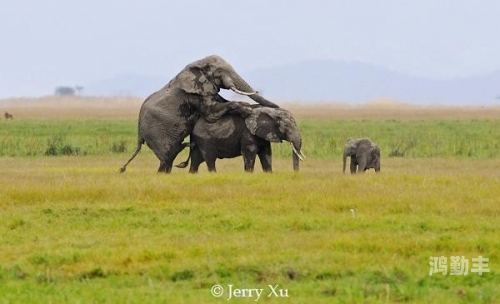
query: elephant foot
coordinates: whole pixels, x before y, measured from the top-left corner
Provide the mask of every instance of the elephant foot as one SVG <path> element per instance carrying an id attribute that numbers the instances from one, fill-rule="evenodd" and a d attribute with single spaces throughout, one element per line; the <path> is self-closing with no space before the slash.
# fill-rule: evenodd
<path id="1" fill-rule="evenodd" d="M 161 163 L 159 168 L 157 172 L 160 173 L 170 173 L 172 168 L 172 166 L 170 165 L 164 164 L 166 163 Z"/>

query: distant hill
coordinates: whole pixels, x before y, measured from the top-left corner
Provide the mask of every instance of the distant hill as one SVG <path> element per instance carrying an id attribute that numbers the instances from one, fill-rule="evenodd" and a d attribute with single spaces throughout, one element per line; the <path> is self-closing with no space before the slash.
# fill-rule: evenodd
<path id="1" fill-rule="evenodd" d="M 362 103 L 378 99 L 391 99 L 416 104 L 452 104 L 456 105 L 475 104 L 483 105 L 500 103 L 500 71 L 486 75 L 456 79 L 444 80 L 438 80 L 417 77 L 366 64 L 351 62 L 321 61 L 312 61 L 297 64 L 259 69 L 242 75 L 253 87 L 261 92 L 266 98 L 281 101 L 299 101 L 304 102 L 327 101 L 334 101 L 352 103 Z M 125 74 L 85 85 L 85 94 L 94 95 L 113 95 L 146 97 L 153 92 L 164 86 L 174 75 L 167 77 L 149 77 L 132 74 Z"/>
<path id="2" fill-rule="evenodd" d="M 391 99 L 418 104 L 487 104 L 500 103 L 498 99 L 500 95 L 500 71 L 488 75 L 448 80 L 439 80 L 416 77 L 365 64 L 355 63 L 325 61 L 313 61 L 293 65 L 257 70 L 245 76 L 248 81 L 257 89 L 262 91 L 265 96 L 271 99 L 295 100 L 336 101 L 359 103 L 377 99 Z"/>

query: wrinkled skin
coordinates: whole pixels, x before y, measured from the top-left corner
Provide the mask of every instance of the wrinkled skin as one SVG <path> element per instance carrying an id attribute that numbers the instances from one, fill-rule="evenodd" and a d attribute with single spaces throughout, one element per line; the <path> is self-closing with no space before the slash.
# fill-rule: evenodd
<path id="1" fill-rule="evenodd" d="M 302 140 L 296 123 L 290 112 L 280 108 L 256 107 L 250 116 L 244 119 L 240 116 L 231 113 L 224 116 L 214 123 L 201 119 L 197 122 L 191 135 L 191 144 L 190 156 L 191 160 L 190 173 L 197 173 L 200 164 L 206 161 L 208 170 L 212 172 L 216 171 L 215 163 L 217 158 L 233 158 L 242 155 L 244 160 L 244 171 L 253 172 L 257 154 L 264 172 L 272 172 L 272 157 L 271 142 L 280 142 L 284 140 L 290 142 L 298 153 L 303 157 L 301 150 Z M 293 159 L 293 167 L 295 171 L 299 171 L 299 156 L 292 151 Z M 186 167 L 190 158 L 178 167 Z"/>
<path id="2" fill-rule="evenodd" d="M 344 147 L 343 158 L 343 173 L 345 173 L 346 165 L 346 160 L 349 155 L 351 157 L 350 166 L 350 170 L 351 174 L 355 174 L 356 172 L 361 173 L 371 168 L 375 169 L 376 173 L 380 171 L 380 151 L 379 147 L 368 138 L 362 138 L 358 139 L 349 139 L 346 143 Z"/>
<path id="3" fill-rule="evenodd" d="M 138 140 L 135 152 L 126 164 L 120 168 L 120 172 L 125 172 L 127 166 L 138 153 L 144 143 L 153 150 L 160 162 L 158 172 L 170 173 L 175 156 L 185 147 L 182 142 L 185 137 L 191 133 L 196 122 L 201 117 L 210 122 L 216 121 L 229 111 L 234 111 L 245 117 L 251 114 L 251 110 L 237 102 L 228 101 L 218 94 L 220 89 L 231 89 L 237 93 L 247 95 L 255 101 L 264 106 L 278 108 L 278 106 L 257 94 L 235 71 L 228 63 L 218 56 L 213 55 L 194 62 L 188 65 L 173 79 L 164 87 L 147 98 L 140 109 L 138 127 Z"/>

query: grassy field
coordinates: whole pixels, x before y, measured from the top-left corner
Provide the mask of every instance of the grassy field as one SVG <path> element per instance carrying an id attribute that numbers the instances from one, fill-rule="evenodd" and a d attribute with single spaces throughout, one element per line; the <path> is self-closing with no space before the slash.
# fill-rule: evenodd
<path id="1" fill-rule="evenodd" d="M 115 108 L 129 101 L 103 100 L 108 106 L 84 107 L 95 100 L 78 100 L 64 109 L 45 107 L 42 99 L 31 105 L 15 108 L 10 100 L 9 109 L 15 116 L 14 121 L 0 120 L 0 245 L 0 303 L 250 303 L 258 299 L 255 290 L 244 299 L 237 289 L 263 289 L 258 302 L 293 303 L 384 303 L 391 302 L 442 303 L 498 303 L 500 299 L 498 265 L 500 254 L 499 219 L 500 187 L 500 122 L 498 109 L 413 109 L 391 106 L 383 109 L 318 106 L 289 106 L 298 119 L 308 160 L 301 163 L 301 173 L 292 173 L 291 154 L 287 145 L 275 145 L 274 174 L 244 174 L 241 159 L 218 160 L 218 174 L 208 174 L 204 168 L 198 175 L 189 175 L 186 170 L 175 169 L 171 175 L 155 174 L 159 162 L 146 147 L 123 174 L 116 173 L 132 152 L 136 136 L 136 111 L 141 102 L 134 101 L 132 106 Z M 346 138 L 368 135 L 382 147 L 382 172 L 354 176 L 341 174 L 341 148 Z M 470 261 L 468 275 L 430 274 L 430 256 L 440 257 L 463 256 Z M 490 273 L 472 273 L 472 258 L 488 257 Z M 211 290 L 217 283 L 225 290 L 221 297 L 213 297 Z"/>

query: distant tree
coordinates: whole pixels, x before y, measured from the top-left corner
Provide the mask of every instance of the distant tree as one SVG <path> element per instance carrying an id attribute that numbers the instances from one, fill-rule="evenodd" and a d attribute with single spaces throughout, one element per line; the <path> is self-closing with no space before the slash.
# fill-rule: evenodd
<path id="1" fill-rule="evenodd" d="M 74 96 L 76 92 L 74 88 L 73 87 L 65 86 L 60 86 L 55 89 L 55 95 L 62 96 Z"/>
<path id="2" fill-rule="evenodd" d="M 76 85 L 75 88 L 77 94 L 80 95 L 81 95 L 82 91 L 83 91 L 84 87 L 79 85 Z"/>

